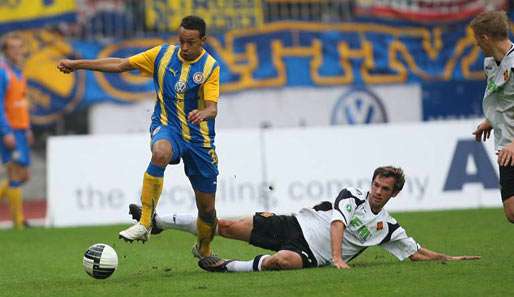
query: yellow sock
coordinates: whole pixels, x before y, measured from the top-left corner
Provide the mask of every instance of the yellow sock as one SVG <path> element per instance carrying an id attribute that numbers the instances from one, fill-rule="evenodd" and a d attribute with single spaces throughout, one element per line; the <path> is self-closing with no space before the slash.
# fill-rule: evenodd
<path id="1" fill-rule="evenodd" d="M 23 225 L 24 219 L 23 210 L 22 197 L 23 195 L 21 187 L 7 187 L 6 194 L 8 198 L 10 205 L 11 214 L 15 229 L 23 229 Z"/>
<path id="2" fill-rule="evenodd" d="M 198 232 L 197 234 L 199 251 L 201 256 L 205 257 L 211 255 L 211 250 L 210 243 L 212 242 L 215 232 L 217 224 L 217 219 L 215 219 L 213 223 L 209 224 L 198 217 L 197 222 L 197 228 Z"/>
<path id="3" fill-rule="evenodd" d="M 142 206 L 142 211 L 140 221 L 141 224 L 148 228 L 151 227 L 152 216 L 156 206 L 161 194 L 163 186 L 163 177 L 154 177 L 145 172 L 143 182 L 143 186 L 141 198 Z"/>
<path id="4" fill-rule="evenodd" d="M 8 179 L 5 179 L 0 182 L 0 201 L 3 200 L 4 197 L 6 197 L 6 193 L 9 183 Z"/>

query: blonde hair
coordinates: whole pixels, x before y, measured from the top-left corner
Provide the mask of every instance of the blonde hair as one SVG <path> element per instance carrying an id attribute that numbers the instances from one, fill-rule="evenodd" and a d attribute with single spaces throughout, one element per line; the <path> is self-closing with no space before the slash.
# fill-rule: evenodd
<path id="1" fill-rule="evenodd" d="M 491 11 L 487 12 L 484 12 L 475 17 L 471 22 L 470 26 L 476 35 L 487 35 L 496 40 L 504 40 L 508 38 L 510 29 L 510 25 L 509 20 L 505 11 Z"/>

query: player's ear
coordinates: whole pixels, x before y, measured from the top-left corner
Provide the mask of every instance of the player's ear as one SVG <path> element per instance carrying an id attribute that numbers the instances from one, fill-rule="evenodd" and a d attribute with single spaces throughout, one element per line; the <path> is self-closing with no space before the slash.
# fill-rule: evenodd
<path id="1" fill-rule="evenodd" d="M 392 196 L 390 197 L 395 197 L 399 194 L 400 190 L 396 190 L 398 191 L 393 191 Z"/>
<path id="2" fill-rule="evenodd" d="M 205 43 L 207 38 L 207 35 L 205 35 L 199 39 L 203 42 L 201 43 Z"/>

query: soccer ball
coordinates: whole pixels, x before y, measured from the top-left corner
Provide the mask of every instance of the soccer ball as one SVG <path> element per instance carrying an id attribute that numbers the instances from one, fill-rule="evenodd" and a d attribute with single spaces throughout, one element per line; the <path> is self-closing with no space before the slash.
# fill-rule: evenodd
<path id="1" fill-rule="evenodd" d="M 88 274 L 94 278 L 99 279 L 104 279 L 108 277 L 113 274 L 117 267 L 118 263 L 118 257 L 116 251 L 110 246 L 102 243 L 98 243 L 89 247 L 85 253 L 83 259 L 83 265 L 85 270 Z"/>

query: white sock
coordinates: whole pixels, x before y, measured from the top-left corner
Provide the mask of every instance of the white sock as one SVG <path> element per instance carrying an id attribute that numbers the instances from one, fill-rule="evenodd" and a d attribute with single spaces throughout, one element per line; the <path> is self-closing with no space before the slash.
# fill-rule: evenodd
<path id="1" fill-rule="evenodd" d="M 233 261 L 227 264 L 226 267 L 229 272 L 246 272 L 261 271 L 261 269 L 262 263 L 265 258 L 269 257 L 269 255 L 258 255 L 260 256 L 256 256 L 253 260 L 245 261 Z"/>
<path id="2" fill-rule="evenodd" d="M 253 260 L 245 261 L 241 261 L 235 260 L 237 261 L 233 261 L 227 264 L 226 267 L 229 272 L 252 272 L 253 270 Z"/>
<path id="3" fill-rule="evenodd" d="M 196 235 L 198 233 L 196 224 L 197 216 L 193 214 L 174 214 L 166 216 L 161 216 L 157 215 L 155 218 L 156 222 L 158 228 L 165 229 L 173 229 L 185 231 Z"/>

